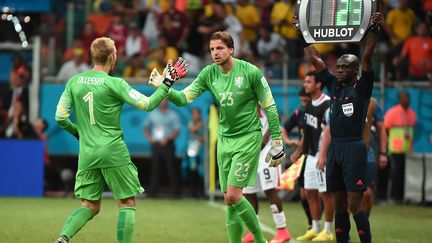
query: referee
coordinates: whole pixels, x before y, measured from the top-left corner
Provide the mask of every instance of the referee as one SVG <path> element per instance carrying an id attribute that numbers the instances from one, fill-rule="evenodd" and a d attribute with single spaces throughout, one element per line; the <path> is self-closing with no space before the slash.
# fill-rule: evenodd
<path id="1" fill-rule="evenodd" d="M 365 144 L 362 138 L 363 129 L 373 86 L 372 56 L 376 45 L 378 30 L 383 21 L 381 13 L 374 13 L 371 17 L 372 26 L 369 28 L 364 51 L 361 61 L 355 55 L 347 54 L 340 57 L 336 63 L 336 75 L 329 72 L 315 47 L 304 42 L 304 51 L 318 74 L 317 78 L 322 81 L 329 91 L 331 99 L 330 110 L 330 116 L 331 142 L 327 156 L 326 174 L 328 191 L 334 193 L 335 207 L 335 227 L 337 243 L 348 243 L 349 239 L 350 223 L 348 209 L 353 215 L 361 242 L 366 243 L 371 242 L 371 232 L 368 218 L 361 205 L 363 194 L 367 187 L 365 183 L 367 164 L 367 152 Z M 294 24 L 298 27 L 298 20 L 294 19 Z M 359 70 L 360 63 L 362 68 L 361 77 Z"/>

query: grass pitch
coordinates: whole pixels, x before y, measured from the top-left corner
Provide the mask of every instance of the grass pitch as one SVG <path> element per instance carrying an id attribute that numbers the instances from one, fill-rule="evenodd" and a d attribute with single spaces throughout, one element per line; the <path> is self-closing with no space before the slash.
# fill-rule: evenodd
<path id="1" fill-rule="evenodd" d="M 211 204 L 207 201 L 185 200 L 165 200 L 145 199 L 138 200 L 137 207 L 134 242 L 171 243 L 193 243 L 204 242 L 219 243 L 228 242 L 225 229 L 225 213 L 221 203 Z M 45 198 L 41 199 L 25 198 L 0 198 L 0 243 L 37 243 L 54 242 L 68 214 L 79 206 L 79 201 L 74 199 Z M 432 241 L 432 209 L 414 206 L 375 206 L 371 218 L 373 242 L 378 243 L 396 243 L 400 242 L 427 243 Z M 91 221 L 73 238 L 71 242 L 92 243 L 116 242 L 116 227 L 118 210 L 114 200 L 103 199 L 101 212 Z M 287 219 L 287 225 L 294 238 L 306 231 L 306 220 L 303 214 L 300 203 L 285 203 L 284 208 Z M 261 201 L 260 206 L 260 221 L 270 229 L 265 234 L 267 239 L 271 240 L 274 227 L 268 203 Z M 355 233 L 355 224 L 351 221 L 351 236 L 352 242 L 359 242 L 358 237 Z"/>

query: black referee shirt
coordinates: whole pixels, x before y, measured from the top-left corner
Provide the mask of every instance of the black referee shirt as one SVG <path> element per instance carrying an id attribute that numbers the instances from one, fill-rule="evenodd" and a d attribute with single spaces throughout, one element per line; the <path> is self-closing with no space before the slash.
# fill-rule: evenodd
<path id="1" fill-rule="evenodd" d="M 330 126 L 332 139 L 348 139 L 361 139 L 364 125 L 369 103 L 371 97 L 373 86 L 373 71 L 368 72 L 363 70 L 360 79 L 355 82 L 344 86 L 338 82 L 336 76 L 326 69 L 317 74 L 317 79 L 322 81 L 329 91 L 331 100 L 330 107 Z"/>

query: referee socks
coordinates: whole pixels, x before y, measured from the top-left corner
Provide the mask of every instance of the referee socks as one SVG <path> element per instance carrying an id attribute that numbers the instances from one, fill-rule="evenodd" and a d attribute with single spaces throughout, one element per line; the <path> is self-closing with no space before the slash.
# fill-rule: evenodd
<path id="1" fill-rule="evenodd" d="M 353 216 L 357 227 L 358 234 L 360 238 L 361 243 L 370 243 L 371 241 L 371 236 L 369 220 L 367 214 L 363 211 Z"/>
<path id="2" fill-rule="evenodd" d="M 342 212 L 344 213 L 336 213 L 335 216 L 335 230 L 337 243 L 348 243 L 349 239 L 350 225 L 349 214 L 346 212 Z"/>

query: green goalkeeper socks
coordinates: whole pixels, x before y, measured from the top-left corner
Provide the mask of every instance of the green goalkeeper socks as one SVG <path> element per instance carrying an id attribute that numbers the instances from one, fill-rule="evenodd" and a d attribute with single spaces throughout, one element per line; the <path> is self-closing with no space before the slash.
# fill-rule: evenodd
<path id="1" fill-rule="evenodd" d="M 67 219 L 62 230 L 60 235 L 66 236 L 69 240 L 90 220 L 95 216 L 94 212 L 90 209 L 86 207 L 80 207 L 80 208 L 71 213 Z"/>
<path id="2" fill-rule="evenodd" d="M 231 205 L 227 205 L 227 212 L 226 225 L 229 241 L 231 243 L 236 243 L 241 242 L 242 235 L 243 231 L 243 224 L 241 219 L 238 214 L 237 210 Z"/>
<path id="3" fill-rule="evenodd" d="M 119 214 L 117 228 L 117 237 L 118 243 L 131 243 L 132 241 L 135 223 L 135 208 L 129 207 L 124 207 L 119 209 Z"/>
<path id="4" fill-rule="evenodd" d="M 254 236 L 255 242 L 258 243 L 266 243 L 266 241 L 260 227 L 259 222 L 253 207 L 245 197 L 242 197 L 242 199 L 236 203 L 232 205 L 237 211 L 239 215 L 243 222 L 249 230 Z"/>

